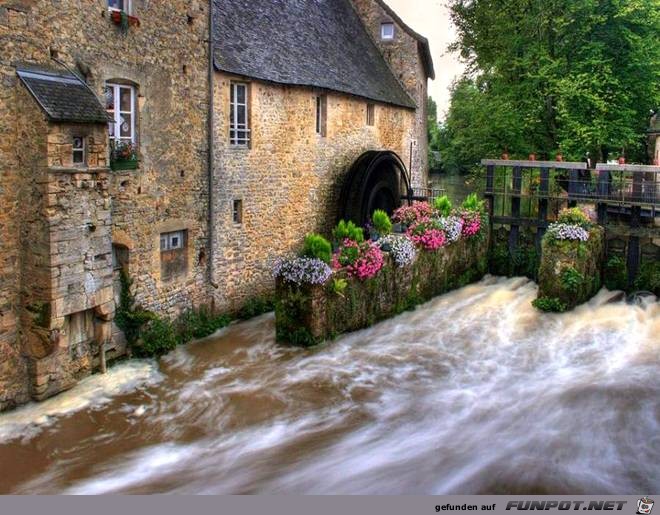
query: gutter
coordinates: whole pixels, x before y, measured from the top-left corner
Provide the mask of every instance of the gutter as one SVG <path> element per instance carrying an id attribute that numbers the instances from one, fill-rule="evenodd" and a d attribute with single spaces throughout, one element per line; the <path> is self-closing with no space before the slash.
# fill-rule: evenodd
<path id="1" fill-rule="evenodd" d="M 208 56 L 208 74 L 209 96 L 208 107 L 207 130 L 208 168 L 208 222 L 207 233 L 208 249 L 209 253 L 208 258 L 208 282 L 215 289 L 220 288 L 214 281 L 215 266 L 214 268 L 215 250 L 214 244 L 216 211 L 214 192 L 214 171 L 215 165 L 214 156 L 215 150 L 214 139 L 215 123 L 214 100 L 214 78 L 215 80 L 214 67 L 214 1 L 209 1 L 209 11 L 208 34 L 209 39 Z"/>

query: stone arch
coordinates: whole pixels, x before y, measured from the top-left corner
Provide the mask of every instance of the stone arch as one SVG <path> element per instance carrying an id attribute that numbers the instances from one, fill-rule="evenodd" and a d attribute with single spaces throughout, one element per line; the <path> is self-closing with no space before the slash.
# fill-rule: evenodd
<path id="1" fill-rule="evenodd" d="M 401 204 L 403 199 L 409 196 L 411 190 L 408 172 L 403 162 L 394 151 L 366 151 L 355 162 L 350 169 L 345 179 L 340 198 L 339 215 L 340 219 L 350 220 L 362 226 L 367 224 L 374 210 L 381 209 L 391 215 Z"/>

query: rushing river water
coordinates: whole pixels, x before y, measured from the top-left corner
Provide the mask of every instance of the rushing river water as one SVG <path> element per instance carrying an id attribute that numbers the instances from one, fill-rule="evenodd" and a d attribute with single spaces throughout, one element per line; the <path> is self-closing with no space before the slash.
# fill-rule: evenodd
<path id="1" fill-rule="evenodd" d="M 273 314 L 232 326 L 211 338 L 179 349 L 159 362 L 137 361 L 116 365 L 106 376 L 93 376 L 59 397 L 0 416 L 0 492 L 29 493 L 379 493 L 656 493 L 660 484 L 660 304 L 649 298 L 628 305 L 606 290 L 588 304 L 567 315 L 540 315 L 530 305 L 537 288 L 524 279 L 490 279 L 444 296 L 416 310 L 313 350 L 293 349 L 275 345 Z"/>

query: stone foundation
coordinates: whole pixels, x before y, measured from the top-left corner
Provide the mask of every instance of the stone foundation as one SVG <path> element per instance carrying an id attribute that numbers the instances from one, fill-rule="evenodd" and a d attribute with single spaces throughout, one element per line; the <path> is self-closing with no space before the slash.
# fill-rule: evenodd
<path id="1" fill-rule="evenodd" d="M 396 267 L 390 256 L 386 254 L 385 265 L 377 277 L 364 281 L 349 278 L 346 290 L 340 295 L 333 291 L 333 279 L 321 286 L 296 286 L 278 281 L 277 290 L 276 321 L 277 336 L 278 342 L 304 345 L 310 345 L 334 338 L 340 334 L 365 328 L 410 309 L 441 294 L 481 279 L 487 271 L 488 242 L 486 238 L 475 238 L 468 240 L 463 240 L 433 252 L 419 250 L 417 260 L 410 266 L 403 268 Z M 335 273 L 332 278 L 346 278 L 340 273 Z"/>
<path id="2" fill-rule="evenodd" d="M 589 240 L 585 242 L 564 240 L 560 241 L 550 239 L 546 236 L 543 241 L 541 262 L 538 275 L 539 290 L 538 299 L 558 300 L 557 306 L 562 306 L 564 310 L 569 310 L 591 299 L 601 289 L 601 278 L 605 248 L 604 247 L 604 228 L 595 225 L 590 231 Z"/>

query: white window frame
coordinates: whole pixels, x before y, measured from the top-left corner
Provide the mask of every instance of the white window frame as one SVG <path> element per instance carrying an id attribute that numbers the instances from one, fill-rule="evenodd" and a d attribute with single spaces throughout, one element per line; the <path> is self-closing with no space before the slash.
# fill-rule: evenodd
<path id="1" fill-rule="evenodd" d="M 114 110 L 111 114 L 113 121 L 109 123 L 114 125 L 114 136 L 109 136 L 111 142 L 115 140 L 128 142 L 135 146 L 136 142 L 136 120 L 137 116 L 136 101 L 136 89 L 133 85 L 124 84 L 106 83 L 106 88 L 112 89 L 113 95 L 113 104 Z M 121 114 L 131 114 L 131 133 L 130 137 L 121 137 Z M 121 89 L 130 90 L 131 100 L 131 111 L 121 111 Z"/>
<path id="2" fill-rule="evenodd" d="M 249 84 L 242 82 L 231 82 L 230 85 L 230 145 L 236 147 L 249 147 L 251 143 L 250 114 L 249 107 Z M 245 124 L 239 124 L 239 108 L 245 108 Z M 238 92 L 240 88 L 244 88 L 244 94 L 245 102 L 241 104 L 238 100 Z M 239 137 L 239 134 L 244 134 L 244 137 Z"/>
<path id="3" fill-rule="evenodd" d="M 83 136 L 74 135 L 72 138 L 72 163 L 74 167 L 84 167 L 87 162 L 87 151 L 86 138 Z M 82 142 L 82 148 L 75 148 L 73 141 L 76 139 L 80 139 Z M 77 152 L 82 155 L 82 159 L 80 162 L 76 162 L 74 158 Z"/>
<path id="4" fill-rule="evenodd" d="M 163 233 L 160 236 L 160 248 L 161 252 L 176 250 L 180 250 L 184 248 L 185 242 L 185 230 Z M 178 239 L 178 243 L 172 243 L 177 237 Z"/>
<path id="5" fill-rule="evenodd" d="M 386 41 L 390 41 L 394 40 L 395 36 L 395 26 L 393 22 L 384 22 L 382 23 L 381 24 L 381 39 Z M 391 34 L 390 31 L 386 32 L 386 28 L 391 28 Z"/>
<path id="6" fill-rule="evenodd" d="M 108 11 L 125 12 L 129 16 L 132 12 L 132 0 L 123 0 L 124 4 L 124 8 L 122 9 L 110 6 L 108 0 Z"/>

